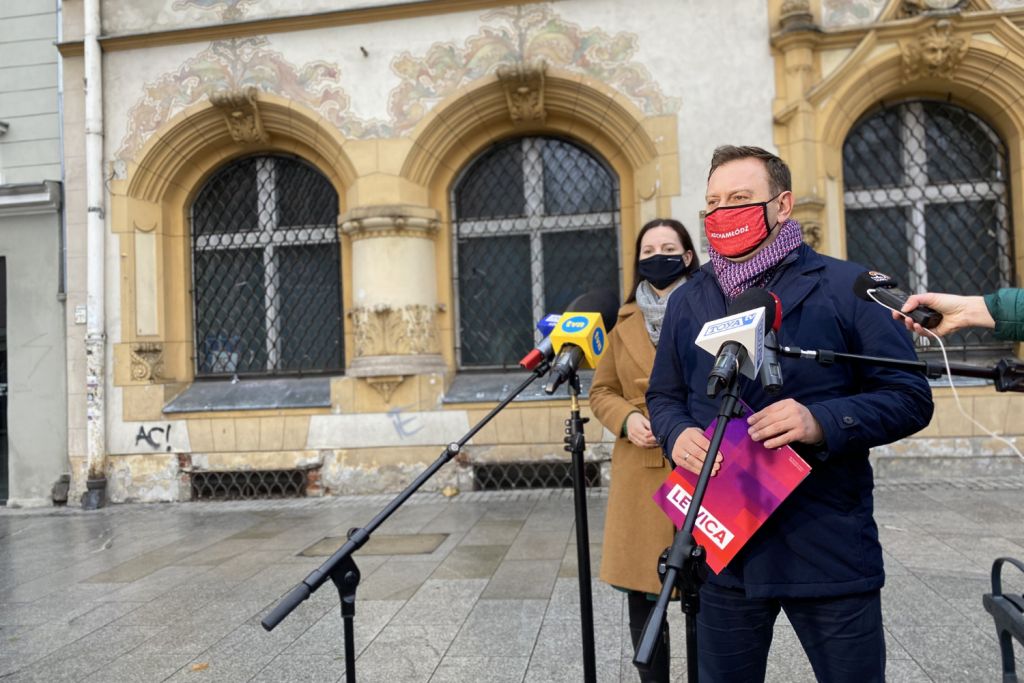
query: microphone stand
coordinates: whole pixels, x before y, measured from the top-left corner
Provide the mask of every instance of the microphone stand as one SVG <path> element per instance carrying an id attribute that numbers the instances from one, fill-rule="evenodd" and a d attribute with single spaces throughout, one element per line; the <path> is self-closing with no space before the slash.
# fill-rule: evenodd
<path id="1" fill-rule="evenodd" d="M 428 480 L 442 467 L 458 455 L 462 447 L 498 413 L 510 403 L 533 382 L 547 373 L 551 365 L 545 359 L 532 371 L 531 375 L 458 441 L 448 445 L 442 455 L 364 527 L 350 530 L 345 544 L 331 557 L 286 596 L 261 623 L 265 630 L 271 631 L 304 601 L 330 579 L 339 591 L 344 629 L 344 645 L 347 683 L 356 683 L 355 666 L 354 621 L 356 590 L 360 580 L 360 573 L 352 555 L 368 541 L 372 533 L 400 507 Z M 578 418 L 578 403 L 574 396 L 573 403 L 576 408 L 573 417 Z M 589 597 L 589 568 L 588 564 L 588 593 Z M 578 393 L 578 379 L 576 385 Z"/>
<path id="2" fill-rule="evenodd" d="M 571 401 L 571 417 L 566 422 L 565 450 L 571 452 L 571 465 L 574 495 L 581 625 L 584 677 L 585 683 L 596 683 L 596 663 L 594 631 L 588 520 L 584 453 L 586 448 L 584 426 L 591 418 L 581 418 L 579 400 L 581 388 L 578 374 L 573 370 L 568 379 L 568 391 Z"/>
<path id="3" fill-rule="evenodd" d="M 675 535 L 672 546 L 665 551 L 659 560 L 658 572 L 663 584 L 657 602 L 646 623 L 633 662 L 638 669 L 645 672 L 649 670 L 658 646 L 667 616 L 667 609 L 673 590 L 678 589 L 682 597 L 682 610 L 685 615 L 688 680 L 692 683 L 698 682 L 697 615 L 700 609 L 699 592 L 707 577 L 706 552 L 703 546 L 697 545 L 693 530 L 728 423 L 732 418 L 741 417 L 744 409 L 739 401 L 738 372 L 733 374 L 722 396 L 717 423 L 682 526 Z"/>
<path id="4" fill-rule="evenodd" d="M 837 362 L 854 365 L 864 365 L 889 368 L 923 373 L 928 379 L 937 379 L 947 374 L 947 365 L 941 362 L 900 359 L 835 352 L 830 350 L 804 350 L 794 346 L 782 346 L 778 351 L 780 356 L 815 360 L 822 367 L 829 367 Z M 948 370 L 949 375 L 988 379 L 993 381 L 997 392 L 1024 392 L 1024 364 L 1014 359 L 1002 359 L 991 368 L 962 364 L 950 364 Z"/>

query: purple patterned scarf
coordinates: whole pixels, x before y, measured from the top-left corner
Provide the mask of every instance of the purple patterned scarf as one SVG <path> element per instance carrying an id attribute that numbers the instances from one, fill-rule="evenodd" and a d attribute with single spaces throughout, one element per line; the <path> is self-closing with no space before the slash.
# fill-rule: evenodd
<path id="1" fill-rule="evenodd" d="M 742 263 L 735 263 L 725 258 L 709 246 L 708 251 L 721 287 L 730 303 L 744 290 L 754 287 L 760 288 L 767 284 L 776 266 L 788 255 L 802 243 L 802 231 L 798 222 L 789 218 L 783 225 L 774 241 L 757 254 L 754 258 Z"/>

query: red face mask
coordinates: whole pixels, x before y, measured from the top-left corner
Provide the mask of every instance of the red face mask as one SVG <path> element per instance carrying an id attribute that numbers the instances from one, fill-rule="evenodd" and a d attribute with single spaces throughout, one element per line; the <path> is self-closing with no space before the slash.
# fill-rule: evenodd
<path id="1" fill-rule="evenodd" d="M 720 207 L 705 215 L 705 229 L 709 244 L 717 253 L 729 258 L 739 258 L 747 255 L 756 250 L 768 237 L 772 228 L 768 227 L 767 205 L 776 199 L 779 195 L 765 202 L 736 206 Z"/>

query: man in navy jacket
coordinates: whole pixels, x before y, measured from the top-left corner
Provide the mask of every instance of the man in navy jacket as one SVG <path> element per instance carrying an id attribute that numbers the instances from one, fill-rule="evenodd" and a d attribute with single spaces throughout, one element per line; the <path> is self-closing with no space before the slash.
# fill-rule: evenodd
<path id="1" fill-rule="evenodd" d="M 929 386 L 923 375 L 889 369 L 837 364 L 826 369 L 810 360 L 780 359 L 785 388 L 775 398 L 764 393 L 759 382 L 741 378 L 741 398 L 757 412 L 746 417 L 751 437 L 774 449 L 789 443 L 809 462 L 813 470 L 719 575 L 711 575 L 701 594 L 698 630 L 701 683 L 763 681 L 776 616 L 784 608 L 809 658 L 819 681 L 867 683 L 884 681 L 885 657 L 879 592 L 884 582 L 882 553 L 873 516 L 872 475 L 868 449 L 914 434 L 928 424 L 934 410 Z M 793 205 L 789 170 L 780 158 L 758 148 L 722 147 L 716 150 L 708 183 L 706 224 L 711 260 L 674 294 L 669 303 L 646 398 L 653 432 L 674 464 L 699 473 L 709 444 L 701 432 L 716 418 L 720 400 L 707 398 L 706 387 L 715 357 L 693 344 L 704 323 L 726 316 L 731 301 L 747 287 L 761 287 L 778 295 L 784 310 L 778 337 L 781 345 L 911 359 L 917 358 L 910 336 L 883 306 L 859 300 L 852 292 L 854 279 L 865 267 L 818 254 L 800 240 L 800 226 L 789 218 Z"/>

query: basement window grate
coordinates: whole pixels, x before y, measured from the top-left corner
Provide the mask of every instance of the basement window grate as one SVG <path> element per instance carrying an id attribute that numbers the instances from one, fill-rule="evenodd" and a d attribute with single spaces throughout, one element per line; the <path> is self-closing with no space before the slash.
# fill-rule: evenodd
<path id="1" fill-rule="evenodd" d="M 191 500 L 196 501 L 225 501 L 294 498 L 306 497 L 307 475 L 306 470 L 260 470 L 254 471 L 193 472 L 191 476 Z"/>
<path id="2" fill-rule="evenodd" d="M 504 490 L 566 488 L 572 487 L 572 473 L 571 462 L 533 462 L 531 463 L 510 463 L 479 465 L 475 466 L 474 477 L 475 490 Z M 587 462 L 585 468 L 586 487 L 598 487 L 601 483 L 601 475 L 599 463 Z"/>

